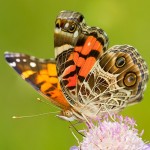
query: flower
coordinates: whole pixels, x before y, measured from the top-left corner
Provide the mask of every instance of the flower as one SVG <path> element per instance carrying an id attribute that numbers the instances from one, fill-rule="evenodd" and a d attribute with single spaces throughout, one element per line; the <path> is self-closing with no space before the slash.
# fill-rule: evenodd
<path id="1" fill-rule="evenodd" d="M 79 147 L 75 146 L 73 146 L 69 149 L 72 150 L 79 150 Z"/>
<path id="2" fill-rule="evenodd" d="M 98 119 L 96 125 L 94 123 L 90 122 L 90 126 L 88 126 L 88 130 L 84 130 L 85 134 L 85 137 L 83 137 L 83 141 L 81 142 L 80 142 L 79 146 L 72 146 L 70 150 L 115 150 L 150 150 L 150 145 L 146 144 L 142 139 L 141 137 L 143 133 L 143 131 L 140 133 L 138 133 L 138 129 L 134 128 L 137 126 L 136 122 L 132 119 L 128 117 L 116 116 L 114 116 L 114 120 L 116 121 L 111 121 L 108 116 L 107 116 L 103 118 L 103 120 Z"/>

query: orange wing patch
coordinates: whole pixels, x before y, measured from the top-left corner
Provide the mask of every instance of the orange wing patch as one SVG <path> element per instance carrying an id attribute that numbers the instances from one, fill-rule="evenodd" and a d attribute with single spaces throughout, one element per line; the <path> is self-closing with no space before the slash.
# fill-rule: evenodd
<path id="1" fill-rule="evenodd" d="M 56 65 L 54 60 L 48 59 L 50 60 L 39 59 L 32 56 L 32 57 L 28 55 L 17 53 L 7 53 L 6 52 L 5 57 L 10 66 L 18 72 L 22 77 L 24 79 L 32 85 L 41 95 L 45 97 L 57 106 L 62 108 L 65 109 L 70 108 L 70 106 L 69 104 L 63 95 L 60 86 L 57 76 Z M 35 65 L 30 65 L 33 64 Z"/>
<path id="2" fill-rule="evenodd" d="M 35 73 L 35 71 L 29 70 L 28 71 L 22 72 L 21 76 L 22 76 L 23 79 L 27 78 Z"/>
<path id="3" fill-rule="evenodd" d="M 40 71 L 35 78 L 35 81 L 37 85 L 41 85 L 38 87 L 41 89 L 39 89 L 41 93 L 49 99 L 50 97 L 51 102 L 60 107 L 63 108 L 68 109 L 66 108 L 70 107 L 69 103 L 67 102 L 62 93 L 60 86 L 59 81 L 56 75 L 57 75 L 56 69 L 56 65 L 54 64 L 47 64 L 47 70 L 40 70 Z"/>
<path id="4" fill-rule="evenodd" d="M 56 65 L 57 64 L 47 64 L 48 72 L 49 76 L 57 76 Z"/>
<path id="5" fill-rule="evenodd" d="M 79 82 L 81 83 L 86 77 L 87 76 L 94 65 L 96 61 L 99 56 L 99 55 L 103 53 L 103 45 L 93 36 L 88 36 L 83 46 L 77 46 L 75 47 L 73 52 L 70 55 L 65 63 L 67 67 L 65 68 L 63 73 L 62 75 L 65 87 L 66 89 L 66 87 L 71 89 L 76 88 L 76 87 Z M 70 63 L 67 62 L 71 62 L 71 61 L 73 62 L 69 64 L 71 65 L 67 65 Z"/>
<path id="6" fill-rule="evenodd" d="M 88 56 L 84 58 L 85 57 L 78 56 L 78 57 L 76 56 L 77 54 L 75 56 L 74 62 L 76 62 L 76 66 L 79 67 L 80 67 L 80 71 L 79 71 L 78 75 L 83 77 L 85 78 L 88 74 L 95 63 L 98 56 L 101 52 L 102 52 L 103 48 L 102 44 L 94 37 L 92 36 L 88 36 L 82 48 L 81 46 L 79 47 L 75 47 L 75 53 L 79 53 L 80 54 L 81 52 L 82 56 Z M 94 50 L 93 54 L 94 53 L 98 52 L 97 53 L 96 58 L 94 55 L 93 57 L 92 51 Z"/>

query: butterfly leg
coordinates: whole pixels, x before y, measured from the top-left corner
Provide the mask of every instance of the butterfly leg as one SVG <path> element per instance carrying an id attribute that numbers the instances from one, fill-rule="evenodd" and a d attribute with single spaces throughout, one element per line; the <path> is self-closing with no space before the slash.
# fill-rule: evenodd
<path id="1" fill-rule="evenodd" d="M 75 126 L 79 125 L 80 124 L 82 123 L 80 122 L 79 121 L 73 124 L 73 123 L 69 121 L 69 122 L 71 125 L 70 124 L 69 128 L 74 136 L 76 138 L 77 138 L 74 133 L 73 134 L 72 128 L 79 134 L 84 137 L 85 137 L 84 134 L 80 133 L 83 131 L 81 130 L 79 131 Z"/>

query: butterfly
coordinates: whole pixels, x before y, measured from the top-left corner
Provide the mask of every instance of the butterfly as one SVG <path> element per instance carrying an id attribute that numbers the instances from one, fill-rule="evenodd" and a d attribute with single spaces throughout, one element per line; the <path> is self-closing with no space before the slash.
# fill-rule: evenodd
<path id="1" fill-rule="evenodd" d="M 54 41 L 55 59 L 41 59 L 21 53 L 16 53 L 6 52 L 5 55 L 6 60 L 11 67 L 16 70 L 18 74 L 38 91 L 42 95 L 51 102 L 62 110 L 58 116 L 63 119 L 70 121 L 77 120 L 95 119 L 107 113 L 117 113 L 128 105 L 136 103 L 142 100 L 144 90 L 145 90 L 148 79 L 148 69 L 146 63 L 136 49 L 129 45 L 116 45 L 108 49 L 108 37 L 104 30 L 98 27 L 91 27 L 86 25 L 84 17 L 81 13 L 72 11 L 61 11 L 57 17 L 55 22 Z"/>

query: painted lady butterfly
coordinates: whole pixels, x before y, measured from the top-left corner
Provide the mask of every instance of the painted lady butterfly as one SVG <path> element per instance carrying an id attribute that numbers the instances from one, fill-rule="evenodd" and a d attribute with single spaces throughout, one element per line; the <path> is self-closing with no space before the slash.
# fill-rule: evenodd
<path id="1" fill-rule="evenodd" d="M 116 113 L 128 105 L 139 102 L 142 98 L 148 79 L 148 70 L 145 62 L 134 47 L 127 45 L 116 45 L 107 50 L 108 42 L 108 38 L 105 32 L 101 29 L 97 27 L 90 27 L 86 25 L 83 15 L 77 12 L 69 11 L 61 11 L 59 15 L 57 16 L 55 24 L 54 42 L 55 48 L 55 60 L 51 59 L 39 59 L 28 55 L 17 53 L 12 53 L 6 52 L 5 57 L 10 66 L 13 68 L 41 94 L 57 106 L 63 109 L 59 117 L 70 121 L 75 119 L 80 120 L 84 120 L 87 118 L 94 119 L 98 116 L 101 116 L 106 113 Z"/>

